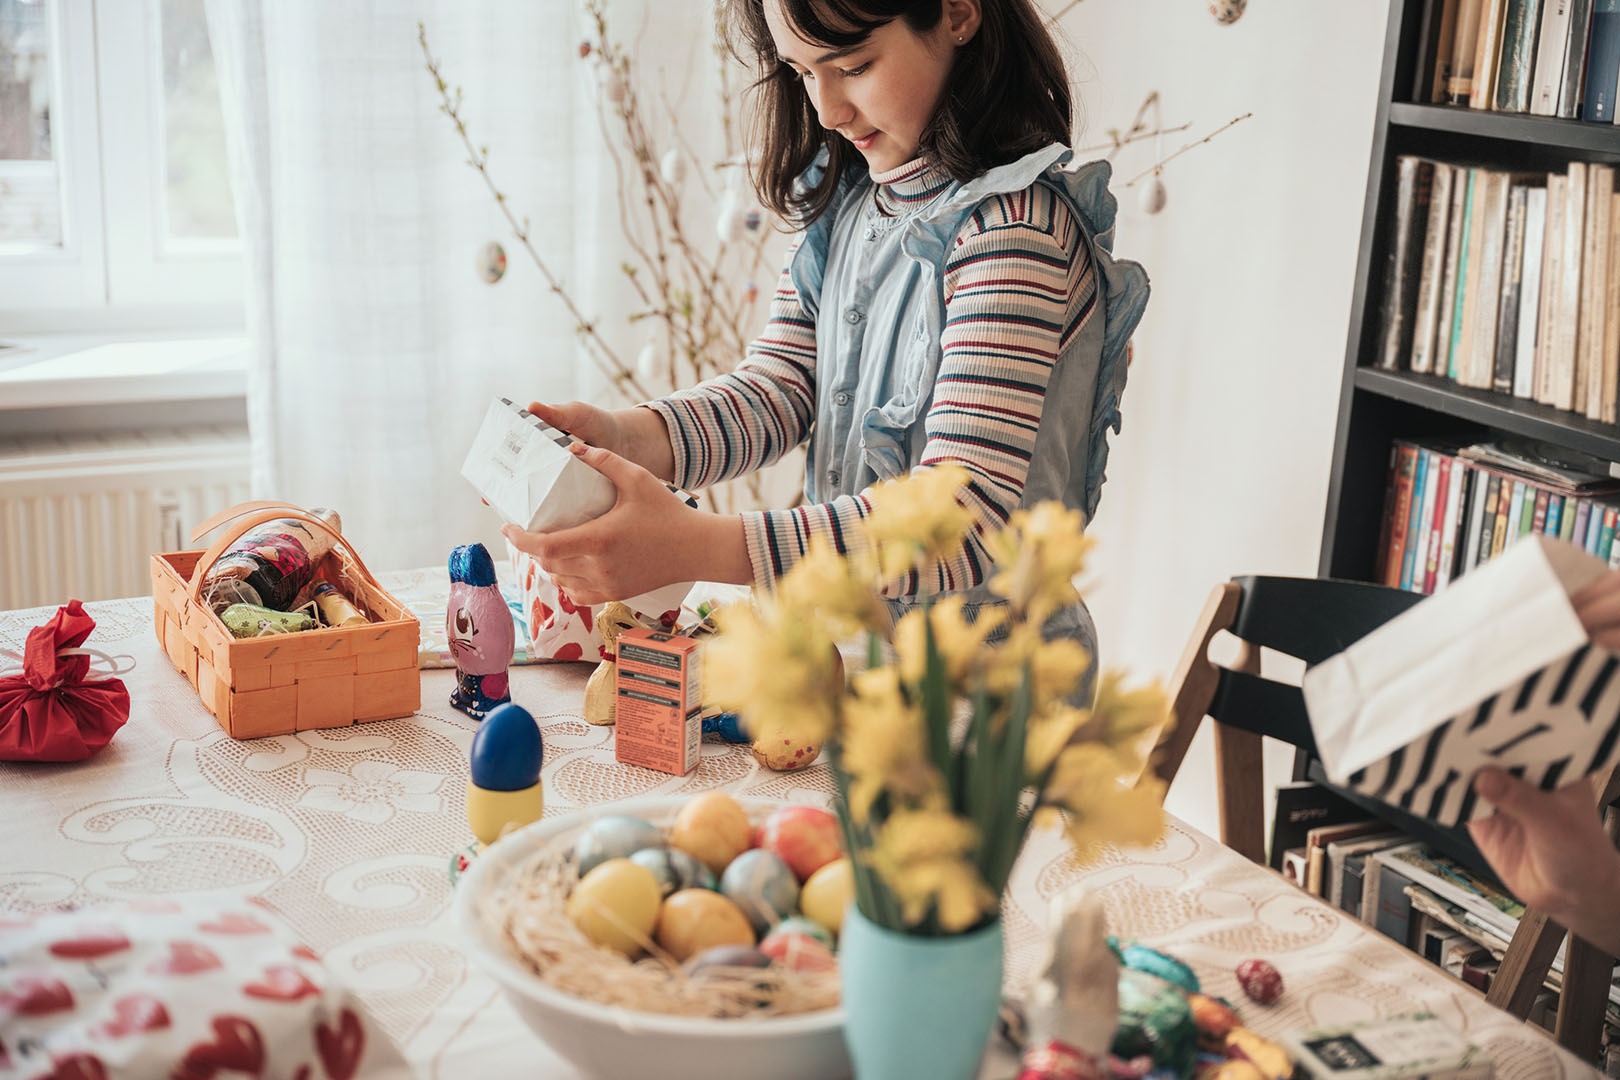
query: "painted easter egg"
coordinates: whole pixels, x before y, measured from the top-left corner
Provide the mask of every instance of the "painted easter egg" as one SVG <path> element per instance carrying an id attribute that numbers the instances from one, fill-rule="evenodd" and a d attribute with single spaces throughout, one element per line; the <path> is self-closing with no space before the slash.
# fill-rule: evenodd
<path id="1" fill-rule="evenodd" d="M 800 908 L 804 915 L 836 934 L 840 932 L 844 915 L 855 894 L 853 870 L 849 857 L 842 857 L 817 870 L 805 883 L 800 894 Z"/>
<path id="2" fill-rule="evenodd" d="M 821 749 L 818 744 L 800 741 L 778 735 L 763 734 L 754 740 L 752 747 L 753 756 L 763 766 L 778 772 L 793 771 L 807 767 L 815 761 Z"/>
<path id="3" fill-rule="evenodd" d="M 643 819 L 627 815 L 608 815 L 594 821 L 580 834 L 575 843 L 575 855 L 579 872 L 582 877 L 609 859 L 624 858 L 644 849 L 663 846 L 664 838 L 658 829 Z"/>
<path id="4" fill-rule="evenodd" d="M 1245 11 L 1248 0 L 1210 0 L 1209 7 L 1210 13 L 1220 25 L 1231 25 L 1240 19 Z"/>
<path id="5" fill-rule="evenodd" d="M 1198 978 L 1191 968 L 1178 959 L 1167 954 L 1136 943 L 1128 943 L 1116 948 L 1123 966 L 1162 978 L 1188 993 L 1198 993 L 1201 988 Z"/>
<path id="6" fill-rule="evenodd" d="M 813 873 L 842 855 L 842 830 L 835 815 L 819 807 L 804 805 L 790 805 L 774 810 L 762 824 L 758 832 L 757 846 L 774 853 L 786 863 L 800 883 L 806 881 Z"/>
<path id="7" fill-rule="evenodd" d="M 803 934 L 820 942 L 830 950 L 835 948 L 835 936 L 825 927 L 806 916 L 791 916 L 782 920 L 770 929 L 767 938 L 781 934 Z"/>
<path id="8" fill-rule="evenodd" d="M 679 890 L 666 899 L 656 921 L 655 937 L 658 945 L 678 961 L 684 961 L 704 951 L 720 945 L 754 946 L 756 938 L 749 920 L 733 902 L 719 893 L 704 889 Z"/>
<path id="9" fill-rule="evenodd" d="M 633 957 L 641 951 L 641 940 L 651 938 L 659 919 L 662 896 L 657 880 L 646 868 L 622 858 L 603 862 L 579 881 L 568 901 L 567 913 L 576 926 L 592 941 Z"/>
<path id="10" fill-rule="evenodd" d="M 471 782 L 477 787 L 493 791 L 518 791 L 538 783 L 543 759 L 543 744 L 540 729 L 529 712 L 518 705 L 509 702 L 491 709 L 475 734 L 470 749 Z"/>
<path id="11" fill-rule="evenodd" d="M 717 874 L 723 873 L 729 863 L 750 846 L 752 830 L 745 811 L 735 799 L 723 792 L 711 791 L 698 796 L 689 802 L 679 811 L 670 831 L 669 844 L 696 857 Z"/>
<path id="12" fill-rule="evenodd" d="M 749 918 L 757 933 L 763 933 L 771 926 L 797 909 L 800 887 L 792 871 L 782 859 L 770 851 L 754 849 L 740 853 L 725 869 L 720 880 L 720 891 L 734 902 Z"/>
<path id="13" fill-rule="evenodd" d="M 495 284 L 503 278 L 508 264 L 506 253 L 501 243 L 491 240 L 480 247 L 475 257 L 475 265 L 479 278 L 487 284 Z"/>
<path id="14" fill-rule="evenodd" d="M 837 960 L 826 946 L 814 938 L 802 933 L 772 933 L 760 944 L 760 951 L 789 970 L 809 972 L 816 971 L 829 971 L 837 968 Z"/>
<path id="15" fill-rule="evenodd" d="M 716 890 L 718 886 L 716 877 L 703 863 L 685 851 L 662 847 L 653 847 L 637 851 L 629 856 L 631 861 L 650 870 L 659 881 L 661 889 L 665 897 L 683 889 L 701 889 Z"/>
<path id="16" fill-rule="evenodd" d="M 718 969 L 762 969 L 770 966 L 773 960 L 755 947 L 741 945 L 721 945 L 706 949 L 695 955 L 682 966 L 688 976 L 697 977 Z"/>
<path id="17" fill-rule="evenodd" d="M 1246 995 L 1259 1004 L 1268 1005 L 1275 1003 L 1281 996 L 1283 989 L 1283 983 L 1281 975 L 1271 963 L 1262 959 L 1249 959 L 1238 965 L 1235 972 L 1240 985 Z"/>
<path id="18" fill-rule="evenodd" d="M 1198 992 L 1187 996 L 1194 1023 L 1199 1033 L 1201 1042 L 1219 1047 L 1233 1028 L 1238 1026 L 1238 1019 L 1232 1008 L 1222 1000 Z"/>
<path id="19" fill-rule="evenodd" d="M 1167 204 L 1168 194 L 1161 177 L 1155 174 L 1143 187 L 1139 196 L 1139 207 L 1144 214 L 1155 215 L 1161 212 Z"/>

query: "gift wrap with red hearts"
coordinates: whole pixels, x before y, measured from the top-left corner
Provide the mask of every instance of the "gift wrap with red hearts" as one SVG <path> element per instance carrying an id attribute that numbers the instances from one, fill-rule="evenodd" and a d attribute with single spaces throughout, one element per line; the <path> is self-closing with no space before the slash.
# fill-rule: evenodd
<path id="1" fill-rule="evenodd" d="M 123 1078 L 245 1076 L 291 1080 L 403 1080 L 411 1075 L 398 1050 L 319 960 L 273 913 L 244 898 L 159 899 L 100 908 L 31 916 L 0 912 L 0 1078 L 71 1077 L 78 1080 Z"/>
<path id="2" fill-rule="evenodd" d="M 532 557 L 508 545 L 514 581 L 521 592 L 521 602 L 529 640 L 523 643 L 531 660 L 584 661 L 594 662 L 609 658 L 604 642 L 595 625 L 596 616 L 605 605 L 576 605 Z M 649 628 L 671 629 L 680 621 L 682 605 L 693 585 L 687 582 L 661 588 L 624 601 L 643 625 Z"/>

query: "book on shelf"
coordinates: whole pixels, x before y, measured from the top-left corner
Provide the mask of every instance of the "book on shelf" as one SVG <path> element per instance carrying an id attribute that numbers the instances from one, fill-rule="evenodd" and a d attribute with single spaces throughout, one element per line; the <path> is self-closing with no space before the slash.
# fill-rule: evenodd
<path id="1" fill-rule="evenodd" d="M 1405 835 L 1385 828 L 1372 834 L 1355 838 L 1331 841 L 1326 846 L 1324 875 L 1326 879 L 1325 898 L 1331 905 L 1359 918 L 1366 859 L 1375 852 L 1392 847 L 1409 839 Z"/>
<path id="2" fill-rule="evenodd" d="M 1569 21 L 1567 29 L 1556 116 L 1570 120 L 1577 118 L 1585 86 L 1585 76 L 1594 0 L 1571 0 Z"/>
<path id="3" fill-rule="evenodd" d="M 1436 163 L 1434 167 L 1431 195 L 1421 258 L 1421 271 L 1417 293 L 1410 366 L 1412 372 L 1428 374 L 1436 369 L 1437 329 L 1442 296 L 1453 182 L 1456 170 L 1452 165 Z"/>
<path id="4" fill-rule="evenodd" d="M 1525 911 L 1524 905 L 1495 883 L 1419 843 L 1394 848 L 1385 854 L 1388 860 L 1401 864 L 1401 871 L 1410 881 L 1461 907 L 1464 911 L 1511 938 Z"/>
<path id="5" fill-rule="evenodd" d="M 1615 184 L 1615 173 L 1612 167 L 1592 163 L 1587 168 L 1587 196 L 1585 202 L 1588 220 L 1583 239 L 1581 284 L 1577 313 L 1579 324 L 1579 369 L 1584 372 L 1586 390 L 1583 413 L 1590 419 L 1602 419 L 1605 396 L 1613 398 L 1613 390 L 1606 387 L 1604 381 L 1607 365 L 1602 354 L 1605 318 L 1604 305 L 1608 295 L 1607 282 L 1611 244 L 1611 210 Z"/>
<path id="6" fill-rule="evenodd" d="M 1535 45 L 1543 0 L 1509 0 L 1503 18 L 1493 108 L 1499 111 L 1526 113 L 1529 106 Z"/>
<path id="7" fill-rule="evenodd" d="M 1268 865 L 1274 870 L 1284 870 L 1284 854 L 1294 848 L 1303 851 L 1309 831 L 1318 827 L 1365 819 L 1366 811 L 1328 788 L 1310 781 L 1297 781 L 1279 785 L 1275 790 L 1273 822 L 1269 848 Z"/>
<path id="8" fill-rule="evenodd" d="M 1360 910 L 1360 919 L 1402 945 L 1410 947 L 1412 916 L 1412 905 L 1404 890 L 1411 881 L 1406 865 L 1394 857 L 1408 848 L 1422 846 L 1416 842 L 1407 842 L 1372 853 L 1365 859 Z"/>
<path id="9" fill-rule="evenodd" d="M 1592 12 L 1585 87 L 1581 109 L 1581 119 L 1587 122 L 1613 124 L 1616 120 L 1616 98 L 1617 84 L 1620 80 L 1620 0 L 1595 0 Z"/>
<path id="10" fill-rule="evenodd" d="M 1531 81 L 1530 112 L 1534 115 L 1553 116 L 1557 114 L 1558 95 L 1562 84 L 1565 44 L 1568 34 L 1573 0 L 1544 0 L 1541 26 L 1539 30 Z"/>
<path id="11" fill-rule="evenodd" d="M 1542 187 L 1525 187 L 1524 224 L 1521 265 L 1519 275 L 1519 310 L 1513 333 L 1515 341 L 1512 393 L 1518 398 L 1534 397 L 1534 366 L 1547 204 L 1547 190 Z"/>
<path id="12" fill-rule="evenodd" d="M 1468 106 L 1474 83 L 1474 66 L 1480 22 L 1483 9 L 1488 0 L 1457 0 L 1453 34 L 1443 42 L 1448 48 L 1447 75 L 1443 96 L 1437 100 L 1447 105 Z"/>
<path id="13" fill-rule="evenodd" d="M 1508 188 L 1503 254 L 1500 271 L 1500 289 L 1495 328 L 1492 389 L 1500 393 L 1512 393 L 1514 389 L 1518 318 L 1521 309 L 1525 231 L 1525 216 L 1529 186 L 1514 183 Z"/>
<path id="14" fill-rule="evenodd" d="M 1361 819 L 1333 825 L 1319 826 L 1308 831 L 1306 841 L 1306 865 L 1305 886 L 1308 892 L 1324 898 L 1329 894 L 1330 878 L 1328 872 L 1327 849 L 1330 844 L 1357 839 L 1388 831 L 1388 826 L 1384 822 L 1366 818 L 1363 810 Z"/>
<path id="15" fill-rule="evenodd" d="M 1384 339 L 1377 365 L 1387 370 L 1396 370 L 1406 365 L 1412 348 L 1414 313 L 1423 255 L 1423 239 L 1427 231 L 1428 214 L 1433 188 L 1434 162 L 1405 155 L 1396 164 L 1396 208 L 1393 223 L 1394 233 L 1386 268 L 1383 324 Z"/>
<path id="16" fill-rule="evenodd" d="M 1498 69 L 1501 52 L 1504 23 L 1508 7 L 1514 0 L 1485 0 L 1481 10 L 1473 69 L 1473 81 L 1468 102 L 1469 108 L 1483 110 L 1494 107 Z"/>

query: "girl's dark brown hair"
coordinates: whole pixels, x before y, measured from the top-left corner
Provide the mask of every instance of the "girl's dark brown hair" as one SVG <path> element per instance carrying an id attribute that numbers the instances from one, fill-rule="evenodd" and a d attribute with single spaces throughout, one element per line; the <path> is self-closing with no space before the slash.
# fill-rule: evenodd
<path id="1" fill-rule="evenodd" d="M 861 159 L 857 150 L 839 133 L 822 128 L 797 73 L 779 57 L 764 16 L 763 3 L 780 2 L 790 24 L 809 40 L 837 48 L 860 44 L 876 29 L 900 18 L 917 34 L 933 30 L 943 17 L 944 0 L 725 0 L 725 31 L 732 53 L 758 70 L 748 127 L 759 156 L 751 167 L 760 199 L 770 209 L 801 226 L 819 217 L 828 208 L 844 170 Z M 1069 141 L 1073 105 L 1063 60 L 1032 0 L 982 0 L 981 25 L 972 38 L 959 48 L 936 112 L 922 137 L 921 153 L 960 182 L 1054 142 Z M 829 153 L 828 169 L 817 184 L 800 192 L 795 183 L 825 145 Z"/>

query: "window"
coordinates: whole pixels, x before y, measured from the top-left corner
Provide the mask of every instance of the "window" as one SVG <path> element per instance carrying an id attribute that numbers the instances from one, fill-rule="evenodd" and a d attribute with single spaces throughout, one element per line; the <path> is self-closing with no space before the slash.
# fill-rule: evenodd
<path id="1" fill-rule="evenodd" d="M 0 317 L 31 313 L 27 321 L 48 329 L 52 315 L 61 323 L 75 312 L 101 312 L 101 322 L 116 325 L 120 316 L 149 325 L 154 311 L 180 318 L 201 311 L 213 323 L 240 309 L 241 261 L 228 175 L 221 107 L 202 0 L 0 0 Z"/>

